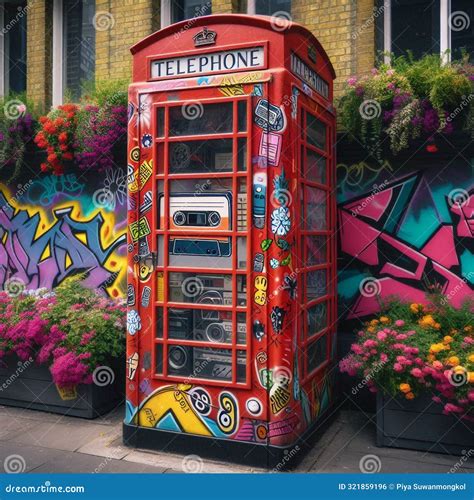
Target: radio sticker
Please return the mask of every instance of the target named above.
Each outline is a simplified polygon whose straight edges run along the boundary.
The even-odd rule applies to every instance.
[[[256,124],[266,132],[282,132],[286,126],[286,121],[284,111],[280,108],[270,103],[265,99],[260,99],[257,104],[254,111],[254,120]]]
[[[253,202],[252,206],[253,214],[253,222],[256,228],[261,229],[265,228],[266,201],[267,185],[267,173],[255,173],[253,180]]]

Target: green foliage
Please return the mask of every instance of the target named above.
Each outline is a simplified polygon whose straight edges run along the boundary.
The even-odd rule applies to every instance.
[[[100,107],[109,106],[127,106],[128,102],[128,81],[124,79],[120,80],[106,80],[95,82],[91,82],[85,85],[85,92],[82,101],[87,104],[94,104]]]

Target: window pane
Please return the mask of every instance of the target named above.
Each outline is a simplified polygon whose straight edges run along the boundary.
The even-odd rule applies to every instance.
[[[239,100],[237,105],[238,109],[237,111],[238,117],[238,131],[241,132],[245,132],[247,128],[247,101],[243,100]]]
[[[64,43],[65,87],[73,99],[78,99],[82,93],[82,85],[86,82],[92,81],[95,73],[95,30],[94,26],[95,4],[95,0],[85,0],[81,1],[73,0],[64,0],[63,20],[64,25]]]
[[[232,313],[229,311],[224,311],[204,309],[180,309],[170,308],[168,315],[168,338],[171,339],[191,340],[205,342],[210,342],[216,344],[231,344],[233,335]],[[245,316],[239,315],[237,326],[237,343],[243,345],[246,343],[246,327]],[[219,302],[219,297],[212,298],[209,294],[201,303],[208,303]]]
[[[313,306],[307,310],[307,332],[308,338],[316,334],[322,330],[327,327],[327,302],[322,302]]]
[[[233,107],[232,102],[211,104],[202,105],[199,101],[190,101],[180,106],[174,106],[169,109],[169,136],[197,135],[201,135],[223,133],[232,133],[232,125]]]
[[[195,173],[218,172],[228,172],[232,171],[232,139],[211,139],[213,140],[192,141],[174,142],[169,144],[169,169],[171,173]]]
[[[462,53],[465,52],[470,55],[471,64],[474,57],[474,4],[472,0],[452,0],[451,11],[452,13],[450,21],[451,31],[451,39],[452,55],[453,59],[458,59],[462,57]]]
[[[310,373],[327,360],[327,336],[328,335],[324,334],[308,347],[307,354],[307,369],[308,373]]]
[[[306,187],[305,217],[306,221],[305,226],[307,230],[326,230],[326,192],[320,189],[310,187]]]
[[[4,14],[4,26],[0,26],[5,32],[0,35],[4,37],[5,63],[5,90],[11,92],[20,93],[26,91],[26,62],[27,52],[26,48],[27,40],[26,34],[27,24],[27,11],[26,2],[4,3],[3,2]]]
[[[312,115],[308,113],[307,116],[307,130],[306,128],[307,136],[307,142],[313,146],[318,147],[319,149],[326,150],[326,125],[322,122]]]
[[[325,264],[327,260],[327,255],[326,236],[305,236],[306,256],[306,265],[309,266],[323,264]]]
[[[438,53],[440,50],[439,40],[440,14],[440,0],[392,0],[391,4],[392,30],[392,52],[398,56],[407,53],[408,50],[412,52],[416,59],[427,53]]]
[[[306,179],[313,182],[317,182],[321,184],[326,184],[326,158],[308,149],[307,148],[306,169]]]
[[[326,295],[327,291],[326,276],[326,270],[318,270],[306,273],[306,301],[308,302],[315,299],[320,297]]]
[[[276,13],[281,12],[291,13],[291,0],[256,0],[256,14],[263,15],[268,15],[270,16]]]
[[[194,359],[193,364],[196,377],[201,378],[206,378],[214,380],[228,381],[232,381],[232,351],[228,349],[196,348],[194,350]],[[245,370],[245,361],[243,361],[243,366]]]
[[[191,0],[171,0],[172,16],[172,21],[173,23],[192,18],[199,17],[212,14],[211,1]]]

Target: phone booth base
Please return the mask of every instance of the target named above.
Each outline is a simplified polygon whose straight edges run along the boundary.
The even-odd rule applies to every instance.
[[[206,456],[281,470],[295,466],[319,431],[324,431],[336,399],[336,331],[335,158],[335,117],[332,104],[334,71],[321,45],[307,29],[293,23],[261,16],[221,15],[198,18],[167,27],[133,46],[133,82],[129,89],[128,163],[128,200],[127,393],[124,442],[131,446]]]

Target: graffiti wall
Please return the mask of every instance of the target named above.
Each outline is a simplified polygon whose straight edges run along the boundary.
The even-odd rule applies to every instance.
[[[380,165],[349,149],[340,146],[337,169],[338,185],[339,256],[338,269],[339,317],[346,320],[362,319],[378,311],[380,300],[396,295],[411,301],[423,302],[427,292],[438,288],[455,307],[459,305],[471,294],[474,283],[474,175],[474,153],[466,150],[465,143],[451,143],[435,154],[426,153],[422,148],[404,157],[387,160]],[[347,330],[347,321],[343,328]]]
[[[57,286],[66,278],[79,274],[84,276],[83,283],[112,297],[124,296],[126,287],[126,271],[125,266],[126,244],[126,178],[124,169],[117,167],[98,174],[71,173],[58,176],[33,173],[33,169],[28,169],[31,177],[23,175],[21,181],[7,184],[0,183],[0,286],[11,293],[44,287],[51,289]]]

